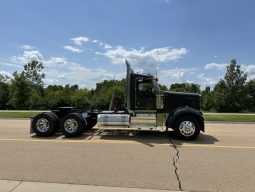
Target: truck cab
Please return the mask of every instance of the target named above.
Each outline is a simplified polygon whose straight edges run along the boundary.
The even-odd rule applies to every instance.
[[[174,129],[178,134],[179,137],[183,139],[191,140],[195,138],[199,135],[200,130],[204,132],[204,119],[200,110],[200,95],[196,93],[190,93],[166,91],[161,91],[159,88],[158,79],[150,74],[140,74],[136,73],[131,69],[130,65],[126,60],[127,72],[127,81],[126,88],[127,108],[131,110],[135,115],[144,114],[155,114],[156,120],[155,127],[164,127],[166,131],[170,128]],[[199,126],[199,131],[196,131],[195,125]],[[181,122],[181,118],[183,120],[188,119]],[[190,135],[195,134],[192,136]]]
[[[60,130],[66,137],[75,137],[80,135],[85,131],[94,127],[101,129],[130,129],[156,131],[166,131],[170,128],[175,131],[179,138],[186,140],[193,140],[199,136],[200,131],[204,131],[204,120],[202,114],[200,111],[200,95],[195,93],[185,93],[166,91],[160,91],[157,78],[150,74],[140,74],[133,71],[128,61],[126,61],[127,72],[126,79],[126,111],[120,111],[104,110],[96,111],[82,111],[69,107],[62,107],[47,113],[43,113],[31,119],[31,133],[35,132],[38,136],[49,136]]]

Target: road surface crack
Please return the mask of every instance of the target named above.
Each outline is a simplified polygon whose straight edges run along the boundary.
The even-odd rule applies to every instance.
[[[171,148],[172,147],[175,149],[176,153],[176,154],[173,158],[173,164],[175,171],[174,170],[178,184],[179,190],[182,191],[183,191],[182,186],[182,185],[179,174],[178,173],[178,168],[177,163],[180,157],[179,154],[179,150],[177,146],[175,144],[171,139],[171,137],[169,140],[171,144]]]
[[[21,184],[22,184],[23,181],[21,181],[11,189],[10,192],[12,192]]]

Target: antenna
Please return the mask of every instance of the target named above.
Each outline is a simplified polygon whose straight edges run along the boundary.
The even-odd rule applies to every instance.
[[[158,78],[157,70],[157,66],[158,56],[158,49],[157,49],[156,62],[155,61],[156,73],[156,78]]]

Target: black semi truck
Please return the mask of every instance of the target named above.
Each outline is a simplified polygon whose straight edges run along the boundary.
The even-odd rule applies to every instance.
[[[160,91],[157,78],[150,74],[140,74],[136,73],[131,69],[130,64],[126,61],[127,70],[126,81],[126,101],[125,110],[121,111],[111,110],[102,111],[98,110],[85,111],[79,110],[73,107],[60,107],[50,112],[44,112],[36,116],[31,118],[30,134],[34,133],[39,136],[50,136],[59,131],[67,137],[76,137],[82,134],[88,130],[94,127],[101,129],[134,130],[166,131],[170,128],[174,130],[180,139],[187,140],[194,140],[199,136],[200,131],[204,131],[204,119],[202,113],[200,110],[200,94],[165,91]]]

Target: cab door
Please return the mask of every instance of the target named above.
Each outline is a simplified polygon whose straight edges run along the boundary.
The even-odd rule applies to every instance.
[[[151,78],[138,78],[136,79],[135,96],[135,107],[136,109],[145,110],[155,109],[156,107],[156,97],[154,88],[153,79]]]

